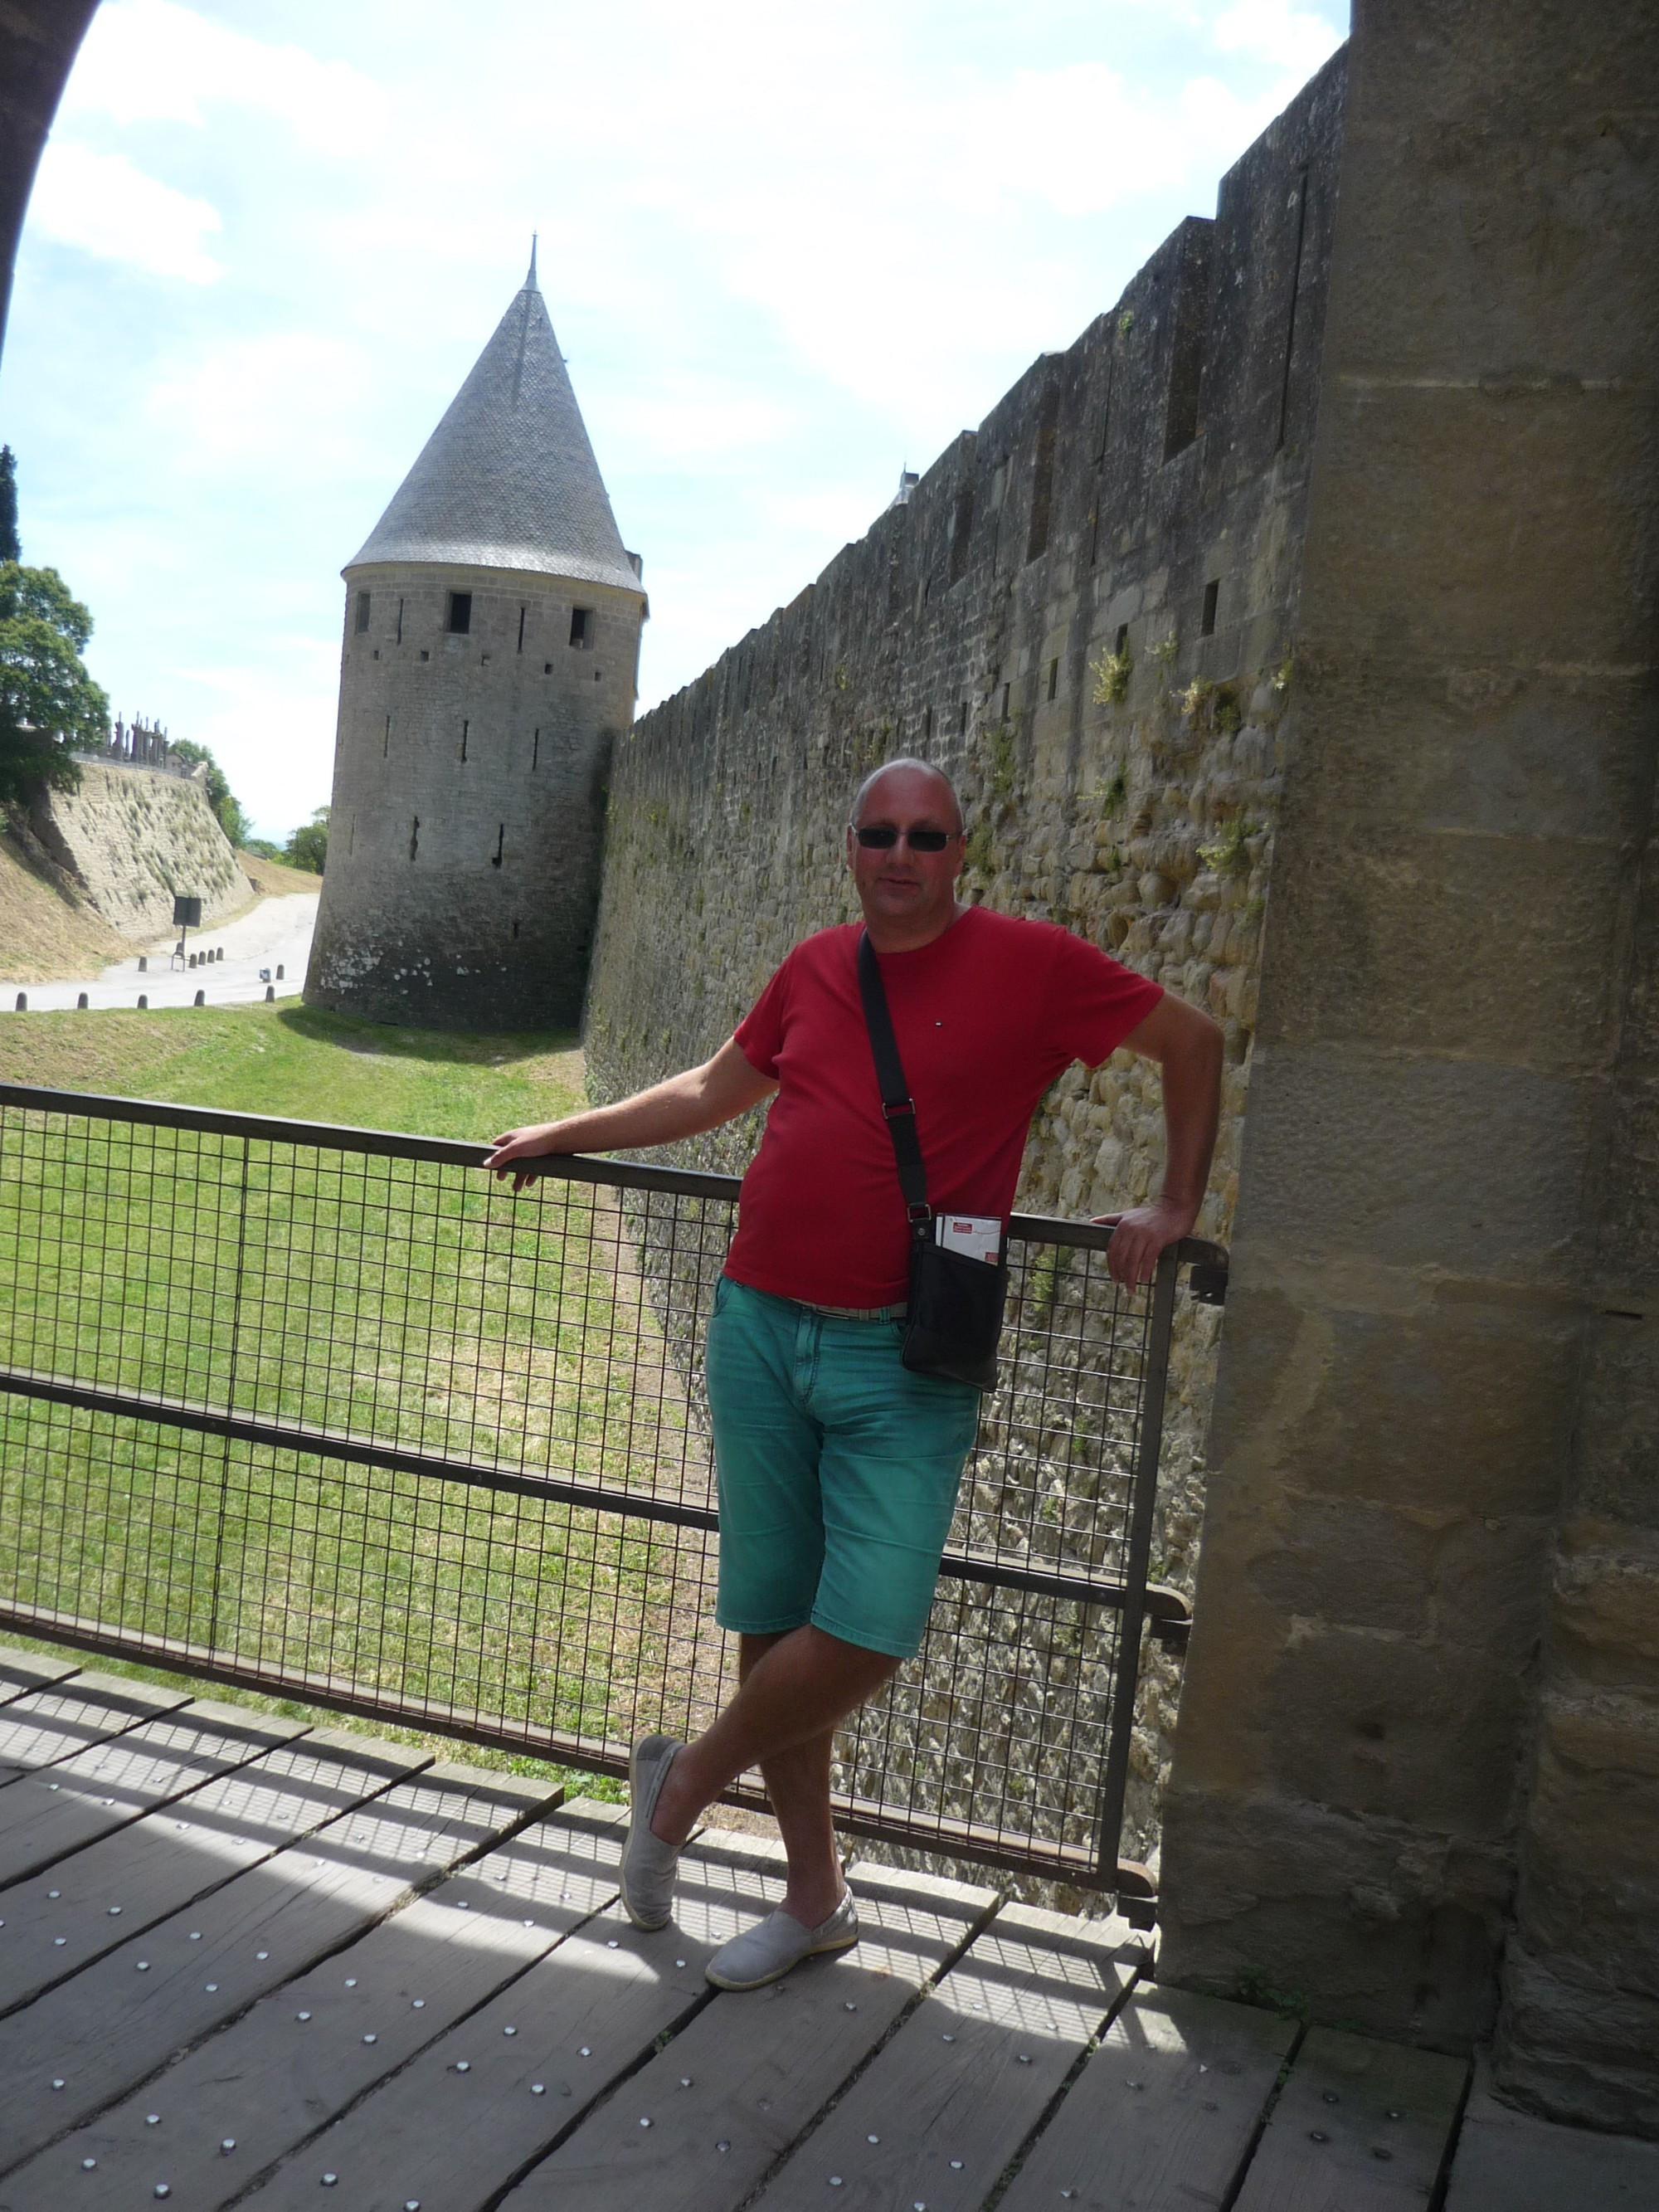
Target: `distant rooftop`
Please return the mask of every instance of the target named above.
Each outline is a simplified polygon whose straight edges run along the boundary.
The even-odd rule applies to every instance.
[[[347,568],[378,562],[436,562],[522,569],[641,591],[638,570],[623,544],[539,287],[533,249],[528,275],[468,377],[368,540]]]

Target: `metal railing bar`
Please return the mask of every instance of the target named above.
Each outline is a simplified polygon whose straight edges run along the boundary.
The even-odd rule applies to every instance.
[[[1119,1625],[1121,1662],[1126,1680],[1114,1701],[1099,1833],[1101,1854],[1115,1857],[1126,1798],[1139,1662],[1139,1649],[1145,1617],[1144,1585],[1148,1568],[1159,1469],[1169,1355],[1178,1261],[1167,1249],[1160,1259],[1152,1288],[1152,1310],[1133,1476],[1131,1522],[1125,1566],[1127,1595]]]
[[[181,1128],[234,1138],[471,1168],[481,1168],[490,1149],[487,1145],[297,1120],[281,1119],[156,1102],[0,1082],[0,1104],[61,1115]],[[565,1181],[736,1201],[742,1181],[737,1176],[586,1155],[562,1155],[531,1164],[532,1179]],[[1008,1235],[1014,1240],[1105,1249],[1112,1230],[1087,1222],[1017,1213],[1009,1217]],[[1186,1238],[1175,1249],[1177,1263],[1218,1264],[1226,1257],[1224,1249],[1202,1238]]]
[[[199,1404],[76,1383],[33,1372],[0,1369],[0,1393],[289,1451],[508,1494],[564,1504],[598,1513],[716,1533],[719,1520],[714,1509],[684,1504],[646,1493],[546,1475],[522,1475],[477,1462],[421,1453],[337,1431],[240,1416]],[[1100,1578],[985,1560],[971,1553],[946,1551],[940,1572],[955,1579],[1116,1609],[1126,1602],[1126,1586],[1119,1578]],[[1152,1620],[1184,1624],[1190,1619],[1190,1604],[1182,1592],[1156,1583],[1146,1591],[1146,1609]]]
[[[558,1764],[566,1761],[591,1771],[627,1778],[629,1747],[588,1736],[491,1722],[418,1697],[376,1695],[341,1679],[286,1668],[242,1664],[181,1638],[123,1633],[71,1615],[40,1613],[0,1605],[0,1627],[50,1643],[159,1667],[255,1692],[272,1692],[330,1710]],[[1089,1846],[1058,1842],[1021,1845],[1000,1831],[953,1817],[886,1814],[867,1800],[831,1796],[836,1826],[847,1832],[1016,1871],[1042,1873],[1080,1887],[1150,1897],[1154,1890],[1146,1869],[1137,1863],[1119,1861],[1108,1872]],[[765,1791],[740,1782],[722,1793],[720,1802],[750,1809],[771,1810]]]

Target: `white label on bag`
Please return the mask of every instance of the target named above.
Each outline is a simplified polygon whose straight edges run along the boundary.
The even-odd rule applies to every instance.
[[[954,1250],[968,1257],[995,1264],[1000,1259],[1002,1225],[998,1218],[952,1215],[938,1216],[936,1223],[937,1241],[945,1249]]]

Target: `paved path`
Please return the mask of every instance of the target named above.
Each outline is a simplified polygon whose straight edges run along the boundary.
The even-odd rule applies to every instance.
[[[228,922],[187,933],[190,950],[224,955],[195,969],[176,967],[170,959],[178,932],[170,932],[145,950],[146,969],[140,971],[138,952],[90,977],[23,985],[0,982],[0,1011],[10,1010],[19,988],[25,993],[29,1011],[73,1009],[84,992],[90,1008],[136,1007],[142,994],[152,1008],[191,1006],[199,989],[210,1006],[263,1001],[269,980],[280,997],[296,996],[303,982],[320,894],[298,892],[263,898],[254,908]]]
[[[1002,1903],[993,1889],[874,1866],[852,1871],[863,1935],[855,1948],[748,1996],[716,1993],[702,1972],[714,1948],[769,1910],[781,1891],[776,1844],[708,1828],[684,1855],[672,1924],[648,1936],[631,1928],[617,1899],[622,1809],[560,1798],[553,1785],[431,1761],[428,1753],[83,1672],[79,1660],[0,1653],[0,2212],[116,2212],[165,2199],[182,2212],[345,2206],[363,2212],[1423,2212],[1449,2180],[1450,2212],[1605,2212],[1654,2206],[1659,2147],[1524,2120],[1498,2106],[1464,2063],[1159,1987],[1149,1942],[1120,1920],[1078,1921]]]

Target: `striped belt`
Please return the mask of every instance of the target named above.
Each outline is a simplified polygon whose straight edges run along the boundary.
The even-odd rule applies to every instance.
[[[825,1317],[864,1322],[881,1322],[903,1318],[908,1311],[908,1304],[902,1303],[871,1309],[854,1309],[818,1304],[808,1301],[796,1301],[810,1311]]]

